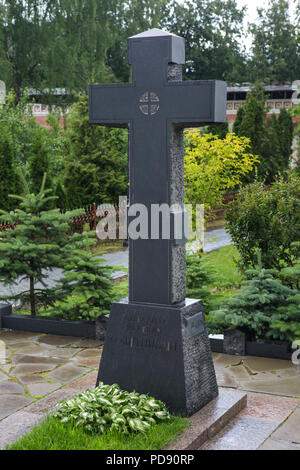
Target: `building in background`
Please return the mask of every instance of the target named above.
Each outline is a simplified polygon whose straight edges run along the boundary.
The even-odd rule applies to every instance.
[[[279,114],[280,110],[284,108],[286,109],[295,108],[300,104],[300,79],[292,83],[280,82],[271,82],[269,85],[265,86],[265,92],[268,96],[267,105],[268,111],[267,116],[270,116],[272,113]],[[227,119],[230,129],[232,129],[233,123],[236,118],[239,107],[245,104],[247,94],[251,88],[249,82],[244,84],[228,84],[227,89]],[[295,124],[300,118],[293,117],[293,120]]]

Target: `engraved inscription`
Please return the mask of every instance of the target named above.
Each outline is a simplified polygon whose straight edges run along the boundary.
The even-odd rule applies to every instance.
[[[137,314],[132,315],[128,314],[123,325],[124,336],[120,337],[110,335],[109,338],[113,342],[127,346],[132,349],[147,348],[164,352],[171,352],[177,350],[177,342],[166,335],[166,331],[167,323],[165,319],[150,315],[146,316]]]

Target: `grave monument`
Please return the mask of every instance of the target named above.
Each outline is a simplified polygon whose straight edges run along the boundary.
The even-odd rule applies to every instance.
[[[112,305],[106,338],[98,376],[98,380],[108,384],[118,383],[121,388],[151,395],[165,402],[172,412],[191,415],[217,396],[218,391],[208,335],[201,300],[185,299],[186,276],[185,271],[185,238],[176,236],[173,229],[169,239],[165,239],[160,231],[158,239],[131,239],[129,233],[129,297]],[[224,122],[226,115],[226,83],[219,81],[182,81],[182,67],[185,62],[184,38],[156,29],[128,38],[128,60],[131,67],[131,83],[106,85],[90,85],[89,90],[90,123],[108,126],[129,128],[129,206],[139,203],[147,207],[149,215],[149,233],[151,233],[151,204],[160,204],[176,205],[181,208],[181,216],[184,220],[184,159],[183,128]],[[171,213],[171,227],[175,227],[175,215]]]

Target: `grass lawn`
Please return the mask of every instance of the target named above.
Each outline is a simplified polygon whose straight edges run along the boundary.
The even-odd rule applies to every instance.
[[[166,445],[177,437],[188,425],[188,419],[179,417],[172,416],[170,422],[154,425],[146,434],[134,434],[126,435],[116,432],[112,432],[102,435],[88,434],[81,428],[77,428],[70,424],[64,424],[49,415],[41,424],[36,426],[27,434],[5,449],[10,450],[158,450],[163,449]]]
[[[241,273],[237,267],[236,262],[239,258],[239,254],[237,249],[232,245],[230,245],[211,252],[203,255],[207,264],[213,268],[216,273],[216,279],[213,284],[214,286],[230,288],[231,287],[239,287],[243,277]]]
[[[123,247],[123,240],[117,241],[106,242],[102,242],[98,240],[96,245],[92,246],[91,249],[91,253],[96,256],[102,255],[103,254],[116,252],[121,251],[127,249]]]

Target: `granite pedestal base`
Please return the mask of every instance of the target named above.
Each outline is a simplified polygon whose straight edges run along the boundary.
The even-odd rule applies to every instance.
[[[218,389],[202,304],[200,300],[187,299],[181,305],[169,306],[129,303],[126,298],[112,305],[108,327],[97,382],[103,382],[109,384],[117,383],[121,389],[147,394],[165,402],[171,412],[188,416],[199,410],[218,395]]]

